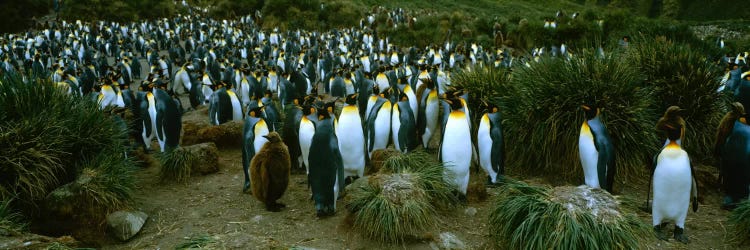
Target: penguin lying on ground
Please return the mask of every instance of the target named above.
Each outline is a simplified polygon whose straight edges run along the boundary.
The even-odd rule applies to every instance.
[[[602,188],[612,193],[616,169],[615,164],[615,150],[606,128],[599,115],[601,110],[593,105],[582,105],[585,115],[585,120],[582,125],[579,137],[579,153],[584,174],[586,185],[595,188]]]
[[[663,231],[666,226],[666,221],[673,221],[675,225],[673,236],[675,239],[683,243],[688,243],[688,238],[684,233],[684,224],[691,201],[693,204],[693,211],[696,212],[698,208],[697,197],[697,189],[693,174],[689,157],[687,152],[681,148],[677,141],[680,137],[683,130],[680,125],[666,124],[665,126],[668,137],[667,145],[662,149],[654,164],[656,167],[653,174],[653,194],[652,221],[657,238],[663,240],[667,240],[667,236]]]
[[[251,182],[253,194],[258,200],[265,203],[267,210],[276,212],[285,207],[284,204],[276,202],[284,193],[288,186],[290,175],[290,157],[288,149],[277,132],[270,132],[269,134],[262,136],[268,140],[252,159],[250,168],[252,181]]]

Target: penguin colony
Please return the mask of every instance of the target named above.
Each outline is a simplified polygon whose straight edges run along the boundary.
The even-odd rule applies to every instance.
[[[487,183],[493,186],[503,184],[505,151],[501,109],[485,100],[469,100],[467,92],[451,86],[451,73],[481,67],[511,67],[515,64],[529,66],[543,55],[569,57],[573,52],[564,45],[534,48],[530,55],[513,58],[509,49],[486,50],[474,43],[432,45],[424,48],[399,48],[374,30],[376,13],[368,13],[357,27],[326,32],[295,30],[261,30],[258,25],[259,15],[242,17],[238,20],[212,20],[195,15],[125,24],[101,21],[94,23],[64,21],[47,25],[43,30],[21,34],[5,34],[0,40],[0,73],[19,73],[27,78],[47,78],[69,94],[91,98],[103,109],[113,106],[130,110],[138,119],[126,129],[148,151],[155,137],[162,152],[179,147],[182,111],[208,105],[208,119],[213,126],[233,121],[244,121],[242,155],[244,175],[243,191],[250,192],[272,211],[278,211],[285,206],[277,201],[287,188],[290,168],[305,168],[317,215],[322,217],[334,214],[344,185],[363,176],[366,163],[374,151],[392,146],[398,151],[408,153],[420,147],[437,151],[437,156],[446,166],[447,180],[457,187],[456,194],[465,199],[471,164],[479,165],[487,175]],[[682,242],[688,241],[684,231],[689,202],[697,209],[695,183],[688,153],[680,146],[687,127],[678,107],[670,107],[656,126],[668,136],[664,146],[654,159],[653,175],[653,224],[658,238],[665,239],[665,222],[675,222],[673,237]],[[726,194],[725,207],[730,208],[748,196],[750,181],[750,127],[745,109],[750,103],[750,74],[742,71],[747,65],[745,52],[734,57],[727,55],[720,60],[728,66],[719,91],[730,91],[737,101],[721,123],[714,151],[720,159]],[[579,151],[586,185],[612,192],[616,173],[614,146],[596,103],[582,103],[585,120],[580,128]],[[379,8],[374,11],[388,13],[388,26],[412,25],[418,20],[402,9],[390,10]],[[555,19],[547,19],[543,28],[556,29],[559,25]],[[483,102],[484,110],[469,110],[469,102]],[[477,124],[472,124],[470,112],[481,112]],[[182,106],[179,95],[188,97],[189,107]],[[282,124],[279,110],[283,110],[286,119]],[[344,103],[341,112],[337,111],[337,103]],[[438,148],[430,145],[433,140],[440,142]],[[148,76],[141,80],[142,71]]]

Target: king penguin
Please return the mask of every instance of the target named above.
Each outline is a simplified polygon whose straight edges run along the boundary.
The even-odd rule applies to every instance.
[[[585,115],[585,120],[581,127],[579,139],[579,153],[584,174],[585,180],[585,184],[593,188],[602,188],[611,193],[614,181],[615,169],[614,147],[605,126],[600,117],[600,109],[593,105],[582,105]]]
[[[667,132],[668,138],[667,144],[656,157],[655,168],[653,176],[653,193],[652,222],[658,239],[665,240],[668,238],[663,231],[666,225],[666,221],[672,221],[676,224],[673,235],[675,239],[683,243],[688,243],[688,238],[684,233],[684,225],[688,210],[692,200],[693,206],[693,212],[697,211],[698,206],[697,199],[697,191],[688,154],[677,142],[681,135],[682,128],[669,124]]]
[[[267,135],[262,136],[268,140],[252,159],[251,164],[252,191],[254,196],[260,201],[264,202],[267,210],[277,212],[284,208],[284,204],[276,202],[284,193],[287,189],[290,177],[290,157],[288,149],[277,132],[271,132]]]
[[[244,123],[243,132],[242,161],[245,178],[245,182],[243,188],[243,192],[247,192],[251,187],[249,172],[249,167],[252,160],[255,155],[268,140],[262,136],[268,135],[269,131],[268,126],[265,121],[261,116],[263,107],[255,107],[249,111]]]
[[[152,93],[153,84],[145,81],[140,88],[140,89],[145,92],[144,97],[140,99],[139,110],[140,117],[143,125],[141,135],[144,143],[144,147],[147,152],[151,150],[151,144],[153,140],[156,136],[156,101],[153,92]]]
[[[302,168],[303,161],[300,160],[301,156],[301,150],[299,142],[299,130],[303,113],[301,105],[302,101],[300,98],[294,98],[291,105],[287,105],[285,108],[285,121],[283,125],[283,133],[284,135],[283,140],[285,144],[288,147],[291,161],[290,163],[292,168]]]
[[[722,208],[727,209],[732,209],[742,200],[748,198],[750,182],[750,125],[748,125],[748,116],[743,107],[738,101],[733,104],[733,111],[725,117],[721,127],[731,127],[727,124],[732,124],[731,128],[726,128],[727,132],[723,139],[717,135],[717,145],[722,144],[717,149],[721,164],[721,173],[725,195]]]
[[[439,155],[440,161],[445,165],[448,181],[453,184],[458,188],[460,200],[465,200],[467,190],[469,181],[469,172],[472,159],[473,146],[471,140],[471,133],[463,107],[462,103],[456,96],[451,99],[444,100],[450,106],[450,112],[445,124],[445,128],[442,132],[442,137]]]
[[[159,143],[161,152],[169,152],[175,149],[179,146],[182,123],[182,114],[179,110],[178,105],[166,91],[166,83],[164,82],[157,88],[153,88],[153,94],[156,104],[155,110],[156,112],[155,118],[156,132],[157,139]]]
[[[351,94],[346,97],[344,106],[339,116],[336,126],[336,133],[338,140],[338,145],[341,152],[345,178],[351,177],[358,178],[364,175],[365,162],[366,158],[365,141],[362,124],[362,120],[359,115],[357,94]]]
[[[419,110],[417,118],[417,132],[421,139],[423,148],[427,149],[429,145],[429,142],[437,128],[439,115],[439,100],[438,93],[433,80],[429,78],[423,80],[424,84],[421,85],[417,92],[417,98],[419,98]]]
[[[380,149],[385,149],[388,145],[391,129],[391,119],[392,105],[390,100],[385,96],[392,90],[388,89],[379,95],[377,99],[370,110],[367,120],[367,128],[368,156],[372,156],[373,151]]]
[[[501,121],[501,115],[497,106],[491,103],[484,103],[488,111],[481,117],[477,134],[478,149],[480,166],[484,169],[488,176],[488,184],[491,185],[502,183],[504,173],[505,147]]]
[[[304,165],[306,169],[306,173],[309,177],[309,154],[313,136],[315,133],[315,122],[317,122],[317,110],[313,107],[307,104],[302,108],[303,114],[300,120],[299,131],[298,133],[301,156],[301,161]]]
[[[338,141],[334,129],[334,124],[333,119],[325,108],[318,110],[318,121],[316,125],[315,133],[312,139],[309,156],[309,180],[313,195],[313,199],[315,203],[316,213],[318,217],[325,217],[333,215],[336,209],[336,201],[338,197],[338,193],[343,190],[343,179],[344,174],[342,158],[338,145]]]
[[[417,147],[418,143],[416,136],[416,124],[414,114],[411,109],[410,104],[409,95],[405,92],[401,92],[399,96],[399,101],[393,104],[391,124],[391,134],[394,146],[399,152],[406,153],[413,151]]]

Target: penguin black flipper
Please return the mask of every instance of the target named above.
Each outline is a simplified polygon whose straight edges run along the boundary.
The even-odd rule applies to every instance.
[[[698,210],[699,203],[698,202],[697,192],[698,192],[697,188],[697,184],[695,178],[695,172],[693,162],[691,158],[690,162],[691,178],[691,200],[692,208],[693,212],[697,212]]]
[[[371,109],[370,113],[367,118],[367,129],[368,133],[367,135],[368,147],[367,145],[368,153],[372,151],[374,146],[375,130],[375,123],[377,116],[377,114],[380,109],[385,102],[385,98],[378,98],[378,99]]]
[[[612,146],[608,141],[595,141],[595,144],[599,154],[598,153],[597,167],[600,184],[601,187],[611,193],[613,191],[613,187],[615,171],[614,154]]]
[[[335,166],[336,176],[337,180],[339,197],[334,197],[334,199],[338,199],[342,197],[341,193],[344,191],[345,182],[344,180],[344,176],[343,159],[341,155],[340,149],[338,147],[338,141],[334,134],[333,136],[334,140],[331,140],[331,147],[334,148],[333,157],[333,162]]]
[[[403,101],[399,103],[401,126],[398,137],[399,139],[399,144],[402,148],[402,152],[410,152],[417,148],[417,137],[416,126],[413,113],[407,101],[405,102]]]

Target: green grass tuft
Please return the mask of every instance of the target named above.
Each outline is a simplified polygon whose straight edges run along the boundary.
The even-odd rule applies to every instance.
[[[215,249],[220,248],[216,245],[219,243],[215,238],[210,236],[204,235],[205,236],[186,237],[186,241],[180,244],[175,247],[176,250],[191,249]]]
[[[540,187],[530,186],[521,182],[511,182],[503,188],[490,213],[489,224],[490,235],[495,244],[513,249],[584,249],[596,246],[600,249],[634,249],[642,247],[640,239],[650,232],[648,227],[635,215],[622,210],[612,196],[606,192],[599,189],[591,189],[585,186],[579,187],[559,187],[552,190]],[[590,204],[593,200],[597,200],[594,206],[599,210],[596,215],[592,213],[590,208],[585,204]]]
[[[515,67],[512,76],[514,87],[508,95],[507,101],[501,104],[501,111],[505,118],[503,130],[508,135],[509,165],[523,173],[537,175],[548,173],[554,173],[559,177],[570,180],[582,176],[578,147],[578,143],[581,126],[585,119],[580,105],[595,103],[601,110],[601,116],[615,147],[617,167],[617,180],[632,180],[640,177],[645,159],[649,159],[656,150],[657,140],[653,127],[657,117],[653,109],[652,90],[642,87],[642,78],[637,70],[617,54],[609,54],[602,58],[591,51],[582,51],[569,60],[558,58],[543,58],[537,63],[531,63],[531,67],[521,66]]]
[[[3,231],[20,232],[26,230],[27,224],[22,222],[23,220],[22,215],[11,208],[11,200],[2,200],[0,203],[0,232]]]
[[[444,178],[444,167],[438,163],[429,155],[421,151],[417,151],[409,154],[395,156],[386,160],[383,168],[379,174],[369,177],[368,184],[352,191],[346,206],[353,216],[353,227],[366,237],[385,243],[402,243],[407,239],[421,234],[437,225],[437,210],[453,207],[457,204],[457,199],[451,193],[454,188]]]
[[[744,243],[750,240],[750,200],[745,200],[736,207],[729,216],[728,220],[731,225],[732,231],[734,233],[734,237],[732,240],[739,243]]]
[[[178,182],[185,182],[189,179],[193,162],[195,157],[192,152],[183,148],[179,148],[170,152],[162,153],[159,157],[161,163],[160,180],[163,182],[173,181]]]

